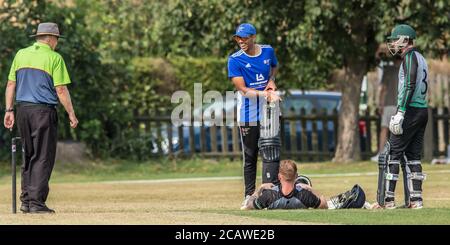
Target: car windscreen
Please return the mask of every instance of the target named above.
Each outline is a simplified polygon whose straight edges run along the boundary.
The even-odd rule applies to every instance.
[[[294,96],[290,95],[292,96],[287,96],[281,104],[282,108],[283,114],[287,115],[291,114],[298,115],[300,114],[302,108],[304,108],[306,114],[310,114],[313,108],[320,112],[325,108],[330,115],[336,107],[339,111],[340,100],[340,96],[320,96],[316,95],[300,96]]]
[[[300,114],[302,108],[304,108],[306,113],[307,114],[311,113],[312,108],[314,108],[314,105],[312,100],[304,97],[291,96],[287,96],[282,102],[281,105],[283,114],[285,115],[289,115],[293,114],[298,115]]]
[[[334,109],[340,110],[339,109],[340,101],[339,97],[335,97],[333,98],[318,98],[316,99],[317,103],[317,108],[320,112],[321,111],[324,109],[328,110],[327,111],[327,114],[332,114]]]

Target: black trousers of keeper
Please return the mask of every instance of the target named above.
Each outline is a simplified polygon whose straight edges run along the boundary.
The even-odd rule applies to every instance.
[[[256,188],[256,184],[257,164],[259,148],[258,145],[258,141],[260,137],[260,124],[258,121],[257,125],[242,124],[239,126],[240,130],[242,144],[243,158],[243,163],[244,179],[245,189],[244,194],[245,196],[253,194]],[[262,182],[265,183],[274,182],[276,185],[277,181],[278,171],[279,171],[278,166],[267,165],[269,166],[263,166],[263,170],[269,172],[271,177],[272,175],[277,180],[273,181],[269,180],[263,171]]]
[[[389,141],[390,143],[390,152],[391,160],[403,161],[404,159],[403,155],[405,155],[408,161],[419,160],[421,159],[422,152],[423,146],[424,134],[428,119],[428,109],[424,108],[408,107],[405,114],[403,124],[402,123],[403,131],[403,135],[397,135],[391,134]]]
[[[22,177],[21,188],[22,192],[20,198],[23,204],[33,207],[44,207],[49,191],[49,180],[54,166],[56,153],[57,139],[57,112],[55,106],[27,103],[19,103],[17,106],[17,123],[19,131],[25,151],[25,164],[22,168]]]

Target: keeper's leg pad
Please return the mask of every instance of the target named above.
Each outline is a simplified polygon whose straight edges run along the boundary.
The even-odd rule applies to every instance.
[[[279,137],[274,137],[272,138],[259,138],[258,145],[262,159],[263,164],[262,165],[262,183],[271,183],[278,184],[278,175],[280,160],[280,154],[281,142]]]
[[[422,182],[426,179],[426,175],[422,171],[421,160],[410,160],[405,157],[405,161],[402,165],[405,199],[405,207],[409,207],[411,202],[417,202],[415,201],[423,202],[422,195]]]
[[[399,177],[400,166],[400,160],[391,160],[390,151],[390,144],[391,143],[387,142],[384,147],[383,151],[380,153],[378,161],[379,171],[378,182],[377,197],[377,201],[380,206],[384,206],[388,202],[393,202],[395,197],[395,191],[396,183]]]

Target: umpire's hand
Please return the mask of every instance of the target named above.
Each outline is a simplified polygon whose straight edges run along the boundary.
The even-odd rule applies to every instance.
[[[76,128],[78,124],[78,120],[75,114],[76,113],[70,113],[69,115],[70,125],[72,128]]]
[[[14,117],[14,112],[10,111],[12,112],[6,112],[4,118],[4,124],[5,128],[12,130],[12,129],[14,125],[15,120]]]

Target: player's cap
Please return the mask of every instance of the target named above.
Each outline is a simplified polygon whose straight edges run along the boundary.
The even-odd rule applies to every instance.
[[[402,36],[405,36],[409,38],[410,39],[416,39],[416,32],[411,26],[404,24],[399,24],[401,25],[397,25],[392,31],[391,34],[392,35],[387,38],[389,40],[393,40],[398,39]]]
[[[240,25],[239,25],[234,36],[238,36],[244,38],[251,36],[256,34],[256,30],[254,26],[252,24],[248,23],[244,23]]]

